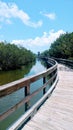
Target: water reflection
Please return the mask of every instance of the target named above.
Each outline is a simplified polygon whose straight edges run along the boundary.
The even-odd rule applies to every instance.
[[[11,71],[7,72],[0,72],[0,84],[4,84],[8,82],[12,82],[11,81],[19,79],[25,77],[36,74],[45,70],[46,70],[46,66],[45,68],[43,64],[40,64],[42,63],[38,60],[37,60],[35,65],[34,63],[25,67],[24,67],[20,70]],[[8,96],[1,99],[0,100],[0,113],[1,113],[6,110],[13,105],[17,103],[24,98],[24,89],[20,89],[20,90],[10,95],[8,95]],[[25,111],[25,105],[24,105],[21,107],[13,113],[12,114],[12,115],[8,117],[4,120],[1,122],[0,123],[0,128],[3,130],[4,130],[8,127],[20,117]],[[36,82],[31,84],[30,91],[31,93],[36,90],[36,89],[41,87],[42,85],[42,79],[41,79]],[[33,105],[38,99],[39,101],[39,98],[43,95],[42,91],[41,93],[38,93],[34,98],[30,100],[30,104]],[[2,81],[3,79],[3,83]]]
[[[0,71],[0,85],[1,85],[14,81],[19,79],[22,78],[28,74],[33,66],[33,64],[34,66],[36,62],[31,62],[31,63],[24,66],[22,66],[22,68],[17,70],[7,71]]]
[[[40,61],[38,58],[35,65],[34,64],[30,71],[26,76],[29,76],[37,74],[45,70],[46,70],[46,66],[42,60]]]

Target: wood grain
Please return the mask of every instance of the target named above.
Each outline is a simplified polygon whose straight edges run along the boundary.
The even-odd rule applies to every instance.
[[[23,130],[73,130],[73,71],[62,65],[60,65],[58,66],[59,72],[58,71],[59,75],[59,81],[53,93],[49,99],[48,98],[46,102],[45,102],[43,106],[41,106],[41,107],[35,115],[22,129]]]

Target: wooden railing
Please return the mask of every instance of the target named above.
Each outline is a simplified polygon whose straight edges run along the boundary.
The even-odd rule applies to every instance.
[[[60,58],[53,58],[60,63],[65,64],[73,68],[73,60],[64,59]]]
[[[0,98],[2,98],[10,94],[15,93],[13,92],[20,90],[18,89],[24,88],[25,92],[24,90],[25,94],[24,92],[25,96],[25,98],[15,105],[10,108],[5,112],[0,115],[0,120],[2,120],[9,116],[9,115],[15,111],[21,106],[26,103],[26,109],[30,109],[13,125],[12,126],[10,129],[12,128],[12,130],[19,128],[23,123],[34,115],[35,111],[37,111],[41,105],[49,96],[52,92],[55,87],[58,80],[57,69],[57,62],[54,60],[47,58],[49,59],[44,59],[48,62],[51,63],[52,66],[50,68],[43,72],[33,76],[27,78],[23,78],[19,80],[12,82],[11,83],[0,86]],[[42,86],[38,89],[35,91],[31,93],[30,92],[30,84],[40,79],[43,78],[43,86]],[[39,93],[41,91],[43,91],[43,96],[37,103],[33,105],[34,106],[30,108],[29,103],[30,99],[32,99],[35,95]],[[46,92],[46,88],[49,83],[51,85],[50,89]],[[47,80],[47,78],[49,75],[49,80]]]

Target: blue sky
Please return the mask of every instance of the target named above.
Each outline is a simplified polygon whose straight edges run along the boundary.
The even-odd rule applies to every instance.
[[[35,53],[36,53],[39,51],[41,52],[49,48],[51,44],[52,43],[62,34],[66,32],[73,32],[73,0],[0,0],[0,41],[2,41],[6,40],[7,42],[14,43],[17,45],[19,45],[23,46],[28,49],[29,49]]]

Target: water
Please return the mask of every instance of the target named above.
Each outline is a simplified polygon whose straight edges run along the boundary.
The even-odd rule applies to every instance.
[[[9,71],[0,71],[0,85],[1,85],[14,81],[24,77],[30,73],[32,67],[33,68],[35,66],[35,62],[31,62],[33,63],[30,63],[30,65],[26,64],[28,65],[24,66],[20,69]]]
[[[1,85],[15,80],[25,77],[36,74],[45,70],[46,70],[46,67],[42,64],[41,63],[41,62],[37,60],[36,63],[37,64],[32,64],[26,67],[24,67],[20,70],[11,71],[5,72],[1,72],[0,75],[0,83]],[[24,97],[24,89],[21,89],[16,92],[13,92],[15,93],[9,95],[5,97],[0,99],[0,113],[1,113],[7,110],[8,108],[22,100]],[[13,113],[11,113],[13,114],[7,117],[7,118],[0,122],[0,130],[4,130],[8,128],[6,127],[8,127],[20,117],[25,111],[25,105],[24,105],[18,109]],[[33,83],[32,82],[30,89],[31,87],[30,93],[31,93],[37,89],[38,88],[42,86],[42,79],[38,80],[37,82]],[[34,99],[30,100],[31,107],[38,99],[39,101],[39,99],[43,94],[43,92],[39,92],[41,93],[37,93],[39,94],[35,96],[34,100],[32,100]]]

